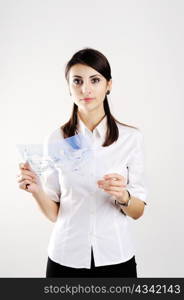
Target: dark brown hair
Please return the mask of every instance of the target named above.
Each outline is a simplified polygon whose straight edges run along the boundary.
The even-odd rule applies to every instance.
[[[91,67],[97,71],[105,77],[108,82],[111,78],[111,69],[108,61],[106,57],[100,52],[94,49],[90,48],[84,48],[73,55],[66,65],[65,70],[65,77],[68,82],[68,74],[71,67],[76,64],[80,64],[87,65]],[[120,122],[113,117],[110,111],[108,100],[106,94],[104,101],[104,110],[107,117],[107,128],[106,137],[102,147],[109,146],[117,140],[119,136],[119,131],[116,122],[122,125],[133,128],[137,128]],[[61,129],[63,133],[63,137],[65,138],[73,136],[78,133],[77,127],[78,123],[78,117],[77,115],[78,107],[74,102],[72,113],[70,118],[68,122],[61,126]]]

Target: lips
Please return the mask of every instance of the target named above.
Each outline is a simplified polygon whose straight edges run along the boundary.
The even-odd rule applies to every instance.
[[[82,100],[86,101],[90,101],[94,99],[95,98],[85,98]]]

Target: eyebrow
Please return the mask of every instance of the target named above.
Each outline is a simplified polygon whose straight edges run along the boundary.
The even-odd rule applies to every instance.
[[[94,74],[96,75],[92,75],[88,78],[96,77],[97,76],[102,76],[98,74]],[[73,77],[82,78],[82,76],[77,75],[73,75]]]

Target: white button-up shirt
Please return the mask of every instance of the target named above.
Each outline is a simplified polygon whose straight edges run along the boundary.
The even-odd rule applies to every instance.
[[[79,132],[88,136],[91,140],[91,148],[92,158],[82,177],[73,172],[64,172],[61,168],[57,168],[44,176],[43,186],[47,194],[55,201],[60,203],[59,213],[51,236],[48,248],[48,256],[54,261],[62,265],[75,268],[90,268],[91,260],[91,246],[93,249],[95,266],[101,266],[122,263],[132,258],[135,254],[135,249],[131,234],[129,227],[130,218],[122,213],[120,206],[115,202],[114,197],[98,187],[97,181],[103,178],[104,174],[117,173],[125,177],[128,189],[130,194],[138,198],[146,203],[147,195],[147,188],[145,183],[144,166],[144,157],[143,136],[139,129],[132,128],[117,123],[119,131],[119,139],[108,147],[102,147],[105,137],[107,126],[107,117],[105,116],[92,133],[79,118]],[[58,128],[48,136],[45,141],[45,149],[49,154],[49,145],[63,139],[60,128]]]

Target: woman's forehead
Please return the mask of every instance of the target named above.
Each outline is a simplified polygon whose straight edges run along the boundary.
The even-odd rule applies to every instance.
[[[86,65],[80,64],[77,64],[73,65],[70,69],[70,73],[69,71],[71,77],[76,76],[84,77],[88,76],[87,77],[99,75],[97,76],[103,76],[100,73],[91,67]]]

